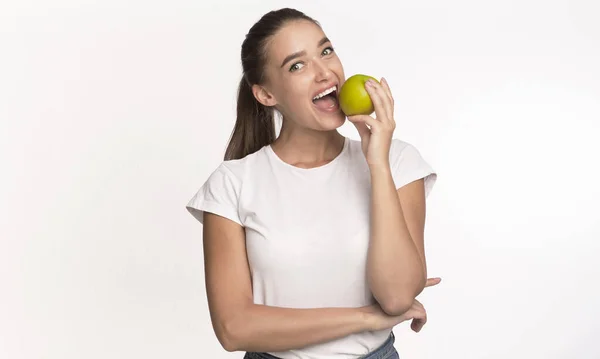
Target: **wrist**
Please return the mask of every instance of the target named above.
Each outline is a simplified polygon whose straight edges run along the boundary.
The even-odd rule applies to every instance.
[[[377,165],[369,165],[370,175],[372,185],[382,186],[386,186],[388,184],[392,184],[394,180],[393,179],[391,168],[389,164],[379,164]]]
[[[391,174],[391,167],[389,161],[383,161],[385,162],[372,163],[368,163],[368,166],[370,171],[372,175],[386,175]]]
[[[374,308],[373,305],[369,305],[371,306],[366,306],[358,308],[359,313],[362,327],[365,331],[372,331],[376,329],[374,312]]]

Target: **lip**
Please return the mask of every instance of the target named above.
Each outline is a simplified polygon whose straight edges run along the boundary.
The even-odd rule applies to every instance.
[[[336,97],[338,97],[339,91],[339,83],[337,82],[333,82],[326,85],[325,85],[315,92],[313,94],[311,97],[311,100],[320,93],[334,86],[336,86]]]

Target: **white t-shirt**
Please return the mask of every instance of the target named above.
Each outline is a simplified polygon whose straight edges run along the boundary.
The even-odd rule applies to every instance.
[[[373,304],[374,300],[366,282],[366,263],[369,238],[370,172],[359,141],[346,138],[342,152],[332,161],[320,167],[305,169],[293,166],[281,160],[269,145],[239,160],[223,161],[191,199],[185,208],[202,224],[202,211],[208,211],[227,218],[245,227],[247,254],[251,271],[254,303],[289,308],[358,307]],[[387,339],[392,330],[356,333],[327,343],[284,352],[270,352],[279,358],[358,358],[374,350]],[[424,177],[426,196],[430,192],[438,176],[415,147],[401,140],[393,139],[390,151],[390,162],[396,189]]]

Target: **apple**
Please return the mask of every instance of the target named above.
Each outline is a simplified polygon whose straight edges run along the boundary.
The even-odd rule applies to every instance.
[[[356,74],[347,79],[342,86],[339,92],[339,102],[342,110],[346,116],[361,115],[369,115],[374,112],[374,107],[370,97],[365,87],[366,81],[370,79],[378,83],[380,82],[373,77],[361,74]]]

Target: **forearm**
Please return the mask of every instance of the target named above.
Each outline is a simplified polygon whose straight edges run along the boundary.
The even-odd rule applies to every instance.
[[[369,330],[368,316],[365,308],[332,308],[298,309],[275,307],[252,304],[235,316],[226,324],[228,336],[226,349],[230,351],[273,352],[295,349],[329,341],[356,333]]]
[[[390,314],[398,314],[410,307],[414,298],[423,290],[426,280],[426,269],[421,257],[408,229],[389,166],[382,166],[371,169],[372,196],[371,201],[371,228],[367,267],[367,275],[370,288],[374,296],[384,310]]]

